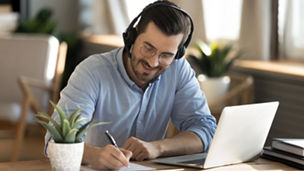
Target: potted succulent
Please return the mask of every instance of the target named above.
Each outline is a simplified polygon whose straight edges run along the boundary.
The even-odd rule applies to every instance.
[[[207,98],[209,103],[213,103],[217,99],[222,96],[228,91],[230,83],[230,78],[226,75],[233,62],[240,57],[239,51],[235,49],[235,47],[230,44],[219,43],[217,42],[213,42],[209,45],[208,45],[202,41],[198,41],[195,45],[194,50],[190,53],[189,57],[198,67],[200,73],[198,76],[199,83],[201,88],[204,92]]]
[[[80,116],[80,111],[87,105],[84,105],[76,110],[69,115],[67,110],[66,112],[59,106],[50,101],[50,102],[54,108],[58,113],[60,117],[60,124],[55,121],[55,120],[45,113],[40,112],[36,115],[37,119],[35,120],[48,130],[53,140],[48,143],[47,155],[50,160],[51,164],[52,170],[69,171],[80,170],[81,162],[83,153],[84,145],[82,138],[87,131],[91,128],[100,125],[104,124],[108,124],[110,122],[103,122],[93,123],[93,121],[90,121],[85,124],[81,126],[79,125],[87,119]],[[49,121],[52,124],[48,124]]]

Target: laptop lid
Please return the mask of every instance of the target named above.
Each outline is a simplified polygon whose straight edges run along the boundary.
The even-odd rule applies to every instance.
[[[217,128],[207,154],[203,153],[190,155],[162,158],[151,160],[154,162],[164,164],[170,164],[182,166],[202,168],[207,168],[220,166],[248,161],[259,155],[262,150],[279,104],[279,102],[269,102],[265,103],[260,103],[225,107],[222,112]]]

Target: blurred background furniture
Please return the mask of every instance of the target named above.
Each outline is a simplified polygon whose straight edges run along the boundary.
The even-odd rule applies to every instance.
[[[247,75],[233,74],[229,74],[231,81],[230,85],[229,90],[226,94],[209,105],[210,110],[212,115],[215,117],[217,122],[218,122],[223,108],[226,106],[232,106],[236,105],[249,104],[254,102],[254,81],[252,76]],[[171,137],[177,134],[178,132],[177,128],[173,125],[171,121],[170,120],[168,127],[167,134],[166,132],[166,137]]]
[[[48,99],[51,99],[56,102],[58,98],[61,77],[64,67],[67,48],[66,44],[64,43],[59,44],[59,41],[53,36],[30,34],[13,34],[11,35],[5,35],[0,37],[0,55],[1,61],[6,61],[1,63],[0,72],[1,85],[0,92],[0,110],[1,138],[11,137],[15,138],[13,148],[12,146],[11,160],[14,161],[18,160],[20,151],[27,128],[34,127],[40,127],[33,121],[34,115],[32,114],[41,111],[50,113],[52,110],[49,106]]]
[[[212,113],[218,122],[221,113],[223,108],[226,106],[232,106],[236,105],[249,104],[254,102],[254,81],[252,76],[247,75],[233,74],[228,74],[231,79],[229,90],[224,96],[218,99],[214,102],[209,104],[209,107]]]

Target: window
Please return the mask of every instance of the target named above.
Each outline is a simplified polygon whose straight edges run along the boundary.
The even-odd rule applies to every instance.
[[[283,58],[296,59],[303,59],[304,57],[304,22],[303,18],[304,14],[303,8],[304,10],[304,1],[302,0],[294,0],[290,1],[284,0],[279,0],[278,26],[279,28],[278,34],[279,34],[280,53]]]
[[[236,40],[239,38],[239,34],[241,21],[241,16],[242,0],[223,1],[217,0],[204,0],[203,2],[204,18],[206,30],[206,35],[209,42],[212,41],[219,39],[232,40]]]
[[[144,7],[150,3],[154,2],[155,1],[157,0],[125,0],[125,1],[127,8],[128,16],[131,22],[140,12],[141,12]]]

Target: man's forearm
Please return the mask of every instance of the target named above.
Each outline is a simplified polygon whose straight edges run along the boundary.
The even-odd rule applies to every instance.
[[[160,156],[169,156],[178,155],[191,154],[196,153],[203,152],[204,146],[200,138],[194,133],[189,131],[185,131],[180,133],[173,137],[164,139],[162,140],[151,142],[154,144],[159,147],[160,152]]]
[[[91,155],[93,152],[95,147],[93,146],[87,145],[85,142],[84,147],[84,151],[82,161],[83,164],[88,164],[92,155]]]

